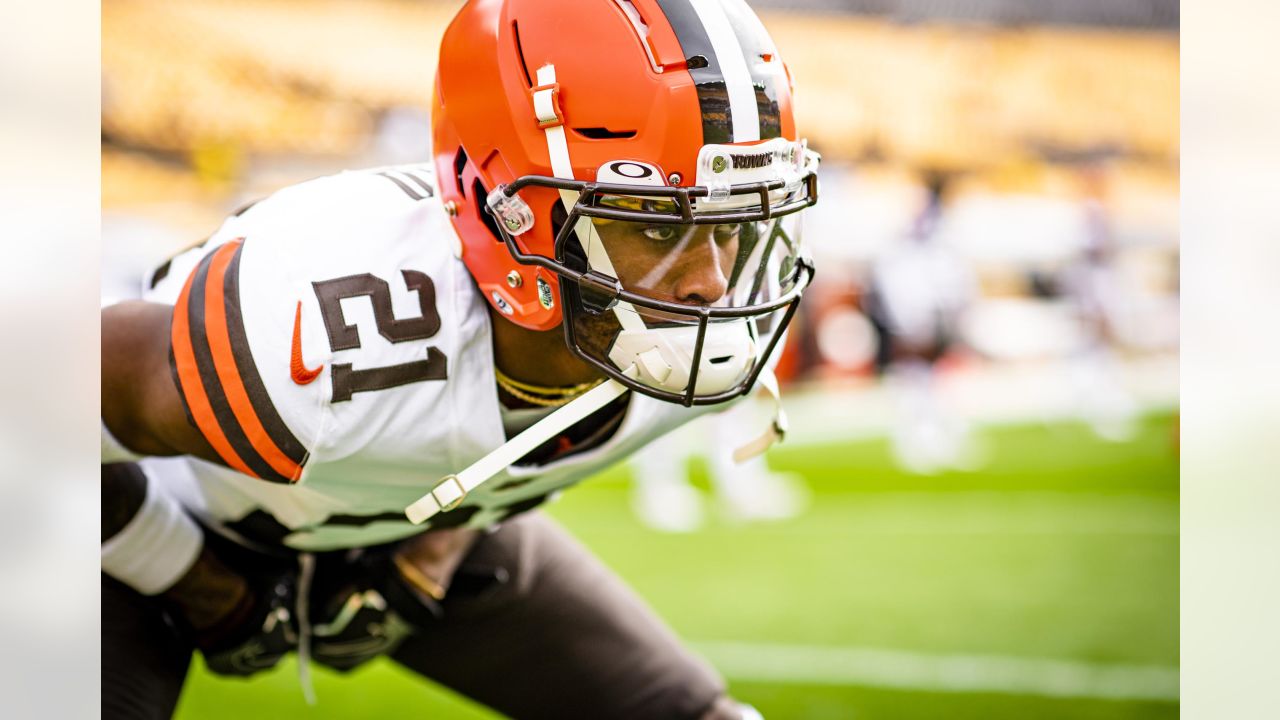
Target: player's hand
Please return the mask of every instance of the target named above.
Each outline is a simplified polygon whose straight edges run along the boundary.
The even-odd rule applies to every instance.
[[[380,655],[392,652],[419,627],[432,622],[441,615],[439,603],[433,598],[425,597],[408,587],[396,569],[394,558],[395,546],[381,546],[352,552],[341,558],[333,558],[317,567],[316,584],[311,607],[312,657],[316,662],[341,671],[348,671]]]
[[[265,583],[265,587],[255,588],[253,600],[243,618],[220,637],[203,637],[199,643],[208,668],[215,674],[246,677],[274,666],[289,652],[297,649],[298,637],[293,614],[295,587],[292,575],[282,575],[273,582]]]

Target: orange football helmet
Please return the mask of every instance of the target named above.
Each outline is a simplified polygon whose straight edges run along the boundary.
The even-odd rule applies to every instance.
[[[817,158],[795,133],[790,76],[764,27],[743,0],[470,0],[443,35],[433,101],[433,150],[441,195],[459,237],[461,256],[487,301],[514,323],[539,331],[563,325],[570,348],[633,390],[684,404],[718,403],[746,392],[755,381],[813,275],[813,266],[800,242],[799,212],[817,202]]]

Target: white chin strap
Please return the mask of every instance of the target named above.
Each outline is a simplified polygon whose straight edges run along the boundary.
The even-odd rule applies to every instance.
[[[558,102],[558,86],[554,65],[548,64],[538,68],[536,74],[538,86],[533,89],[534,112],[540,126],[544,129],[553,176],[562,179],[574,179],[563,123],[563,117]],[[580,239],[587,243],[586,251],[591,267],[615,278],[617,274],[609,259],[589,217],[578,217],[574,229]],[[626,330],[644,330],[644,322],[630,304],[622,302],[615,313]],[[578,194],[569,190],[560,190],[560,195],[565,212],[569,214],[578,200]]]
[[[763,396],[767,404],[767,410],[772,418],[760,435],[735,449],[732,456],[735,463],[742,463],[763,453],[774,444],[783,441],[788,425],[786,416],[782,407],[777,379],[771,368],[764,368],[757,381],[758,390],[755,395],[758,399]]]
[[[467,495],[535,449],[627,392],[628,388],[615,380],[610,379],[556,410],[457,474],[447,476],[438,482],[431,491],[407,507],[405,513],[410,522],[419,525],[439,513],[459,506]],[[533,98],[535,114],[546,135],[549,156],[554,175],[563,179],[574,179],[558,99],[558,88],[554,66],[549,64],[537,69],[538,87],[534,89]],[[567,213],[578,200],[572,192],[560,191]],[[591,229],[589,218],[581,218],[577,230],[582,231]],[[624,374],[634,377],[635,369],[630,367]]]
[[[468,494],[565,429],[582,420],[629,390],[616,380],[610,379],[553,412],[459,473],[447,476],[437,483],[433,490],[406,508],[405,514],[412,523],[420,524],[442,511],[450,510],[460,505]]]
[[[407,507],[405,513],[410,522],[419,525],[441,512],[459,507],[468,494],[565,429],[582,420],[628,391],[619,381],[610,379],[555,411],[457,474],[447,476],[438,482],[431,491]],[[732,456],[739,463],[758,455],[783,438],[786,428],[786,418],[781,408],[776,381],[771,371],[766,369],[759,378],[759,385],[773,401],[773,419],[763,434],[736,449]],[[624,374],[633,378],[637,371],[634,365]]]

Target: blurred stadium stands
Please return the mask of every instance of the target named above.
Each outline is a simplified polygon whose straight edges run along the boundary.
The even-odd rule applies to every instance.
[[[821,12],[840,12],[878,17],[904,23],[925,21],[978,22],[1002,25],[1064,25],[1169,30],[1178,29],[1180,12],[1178,0],[981,0],[755,0],[751,5],[763,9]]]
[[[1100,3],[832,3],[805,3],[804,11],[767,11],[764,17],[799,83],[798,113],[811,142],[833,160],[951,165],[988,171],[1014,164],[1055,162],[1099,155],[1123,157],[1170,171],[1177,159],[1178,44],[1172,32],[1014,24],[993,10],[990,24],[943,24],[948,8],[983,18],[981,7],[1072,8]],[[223,194],[243,185],[263,158],[310,156],[339,166],[374,150],[379,129],[399,110],[426,111],[438,37],[457,2],[332,1],[304,7],[290,0],[193,0],[181,3],[111,0],[103,5],[103,132],[105,153],[131,153],[193,173]],[[109,167],[110,204],[128,204],[133,165],[122,163]],[[898,6],[939,12],[901,24]],[[882,18],[845,11],[870,11],[883,6]],[[177,188],[178,196],[211,199]]]

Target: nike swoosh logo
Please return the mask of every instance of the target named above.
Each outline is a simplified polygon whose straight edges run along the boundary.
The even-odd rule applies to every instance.
[[[323,363],[313,370],[306,368],[303,361],[301,341],[301,321],[302,303],[298,301],[296,309],[293,331],[290,368],[292,381],[300,385],[306,385],[314,381],[321,373],[324,367]]]

